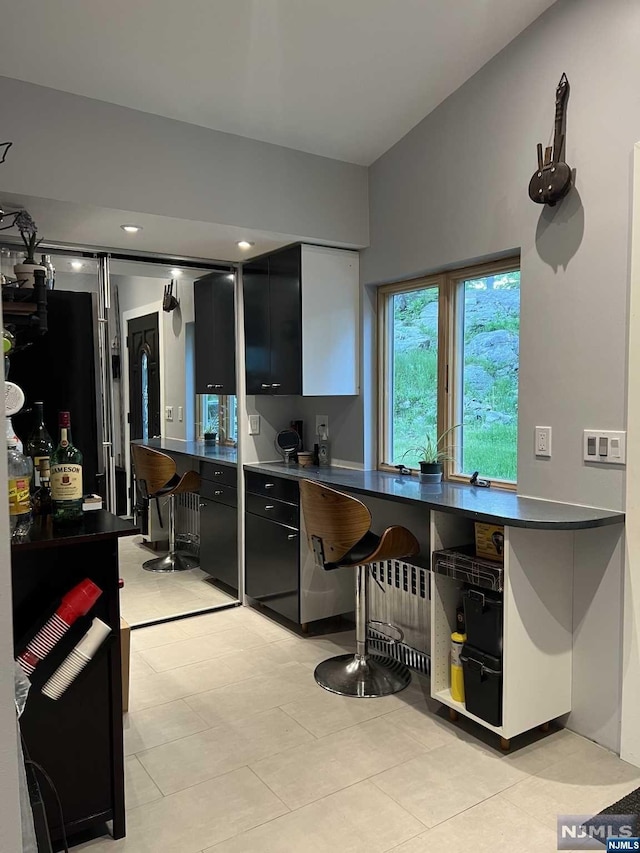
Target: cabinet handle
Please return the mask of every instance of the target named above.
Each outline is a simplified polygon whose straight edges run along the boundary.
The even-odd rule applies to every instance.
[[[222,495],[223,493],[223,491],[221,490],[215,490],[214,493],[214,495]]]
[[[261,386],[264,390],[265,389],[272,387],[270,384],[266,383],[262,383]]]
[[[221,384],[207,384],[207,389],[214,389],[221,388],[224,386]]]
[[[265,505],[264,509],[266,510],[270,510],[274,509],[274,505]]]
[[[270,489],[274,487],[276,485],[273,483],[268,483],[264,484],[264,486],[265,489]]]
[[[272,383],[271,387],[273,388],[277,388],[281,387],[281,383]]]
[[[215,476],[218,476],[223,474],[223,471],[215,471],[213,472]]]
[[[290,534],[286,536],[288,540],[293,540],[297,538],[297,534]]]
[[[199,508],[201,509],[206,507],[206,503],[200,502],[199,504]]]

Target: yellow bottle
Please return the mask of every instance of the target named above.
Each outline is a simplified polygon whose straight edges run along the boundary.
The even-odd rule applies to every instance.
[[[451,636],[451,696],[453,700],[464,703],[465,699],[464,692],[463,666],[460,657],[463,647],[468,635],[455,632]]]

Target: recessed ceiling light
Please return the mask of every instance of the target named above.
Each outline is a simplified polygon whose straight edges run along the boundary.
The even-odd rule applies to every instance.
[[[243,250],[247,250],[254,246],[255,244],[254,242],[243,240],[237,242],[237,246],[241,249]]]
[[[71,266],[74,270],[78,270],[82,268],[84,264],[80,261],[76,260],[71,262]]]
[[[122,230],[128,233],[136,233],[144,229],[140,226],[130,224],[126,224],[120,226]]]
[[[181,275],[181,270],[176,268],[170,270],[170,273],[172,277],[177,277]]]

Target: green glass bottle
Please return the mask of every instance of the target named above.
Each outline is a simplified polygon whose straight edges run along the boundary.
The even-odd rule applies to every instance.
[[[72,523],[81,520],[83,516],[82,454],[72,443],[70,427],[70,412],[59,412],[60,442],[50,458],[50,482],[52,506],[52,516],[55,523]]]

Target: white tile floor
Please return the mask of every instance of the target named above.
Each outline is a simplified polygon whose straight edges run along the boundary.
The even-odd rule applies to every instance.
[[[172,574],[151,573],[142,569],[142,562],[163,554],[156,554],[141,545],[142,536],[124,538],[119,541],[120,575],[126,582],[120,594],[121,614],[128,623],[133,626],[199,611],[203,609],[233,602],[235,598],[206,582],[207,574],[199,569]]]
[[[120,842],[100,838],[75,849],[101,853],[361,853],[427,853],[457,849],[496,853],[546,853],[556,850],[555,818],[558,813],[595,813],[640,785],[640,772],[605,750],[567,731],[514,740],[512,754],[501,753],[494,738],[471,724],[454,724],[429,700],[426,680],[416,678],[401,695],[372,700],[345,699],[323,691],[312,679],[316,661],[353,647],[352,631],[306,639],[245,607],[133,631],[130,712],[125,718],[126,784],[128,836]]]

